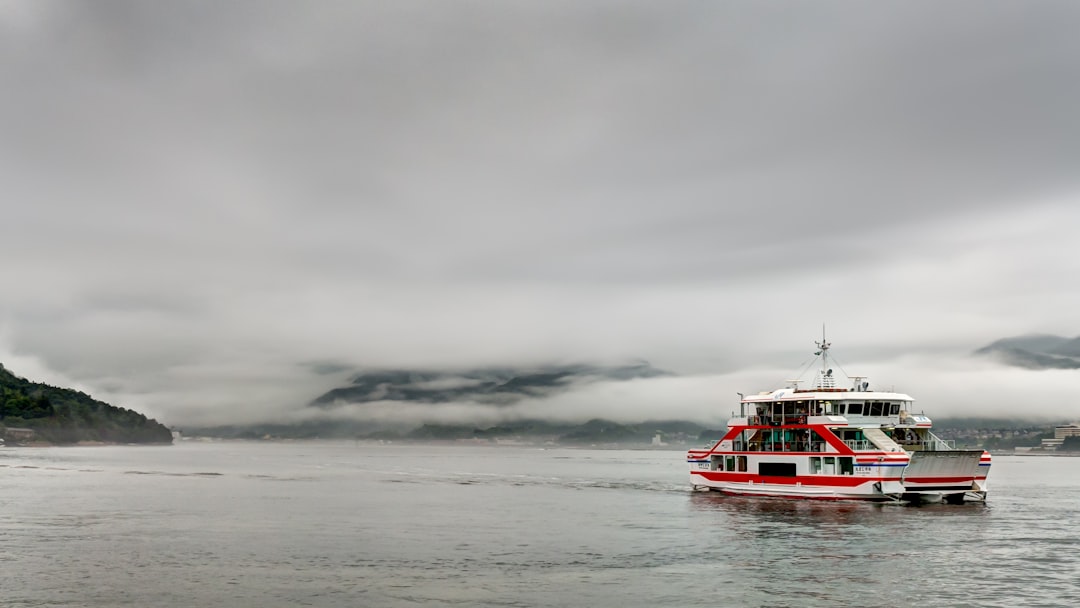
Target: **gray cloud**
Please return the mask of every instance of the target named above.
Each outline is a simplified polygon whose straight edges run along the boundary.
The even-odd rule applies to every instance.
[[[0,5],[0,183],[4,183],[0,251],[6,261],[0,304],[4,364],[78,384],[96,395],[177,423],[282,417],[345,377],[346,367],[463,366],[641,358],[691,375],[714,374],[720,395],[742,391],[757,367],[789,368],[823,321],[857,360],[900,363],[907,352],[934,369],[1004,335],[1040,331],[1075,336],[1079,250],[1072,233],[1080,218],[1080,124],[1072,116],[1080,105],[1080,8],[1067,2],[825,3],[804,6],[718,3],[397,3],[177,2],[7,2]],[[1037,389],[1043,376],[1009,373],[1009,386]]]

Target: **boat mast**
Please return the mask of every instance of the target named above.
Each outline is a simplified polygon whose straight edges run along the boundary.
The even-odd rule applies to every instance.
[[[828,351],[832,344],[826,340],[825,326],[823,323],[822,332],[822,341],[815,341],[818,350],[815,354],[821,356],[822,364],[817,384],[817,388],[833,388],[835,385],[832,376],[832,371],[828,366]]]

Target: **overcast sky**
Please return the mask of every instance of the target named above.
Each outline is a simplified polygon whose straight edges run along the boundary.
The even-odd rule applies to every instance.
[[[971,351],[1001,337],[1034,332],[1080,335],[1080,4],[1073,2],[516,2],[512,1],[274,2],[65,2],[0,0],[0,277],[0,362],[23,377],[80,387],[97,397],[177,425],[269,419],[294,411],[359,368],[646,361],[687,377],[592,388],[555,407],[586,413],[650,412],[660,418],[730,412],[734,393],[774,388],[805,362],[825,322],[843,366],[914,394],[931,414],[974,413],[981,402],[1033,411],[1075,385],[1077,372],[1019,372],[968,358]]]

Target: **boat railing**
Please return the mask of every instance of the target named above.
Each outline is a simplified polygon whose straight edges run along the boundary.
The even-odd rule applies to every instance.
[[[932,435],[931,439],[911,442],[904,442],[901,444],[905,449],[915,451],[950,451],[955,449],[955,440],[944,440]]]
[[[747,424],[751,426],[775,426],[798,425],[805,425],[807,422],[807,414],[796,414],[794,415],[786,415],[782,416],[776,415],[752,415],[747,417]]]
[[[955,449],[955,440],[943,440],[931,433],[930,435],[930,439],[927,443],[931,444],[930,450],[935,450],[946,451]]]
[[[878,451],[879,449],[872,442],[865,440],[844,440],[844,442],[848,447],[854,451]]]
[[[740,440],[736,440],[733,445],[733,451],[740,452],[750,451],[755,452],[825,452],[827,443],[823,441],[752,441],[748,442]]]

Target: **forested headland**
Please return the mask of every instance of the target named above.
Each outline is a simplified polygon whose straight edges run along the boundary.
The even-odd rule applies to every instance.
[[[45,443],[59,445],[69,445],[81,442],[167,444],[172,442],[172,432],[163,425],[135,411],[113,406],[97,400],[82,392],[29,381],[13,374],[0,364],[0,434],[8,445],[20,443]]]

